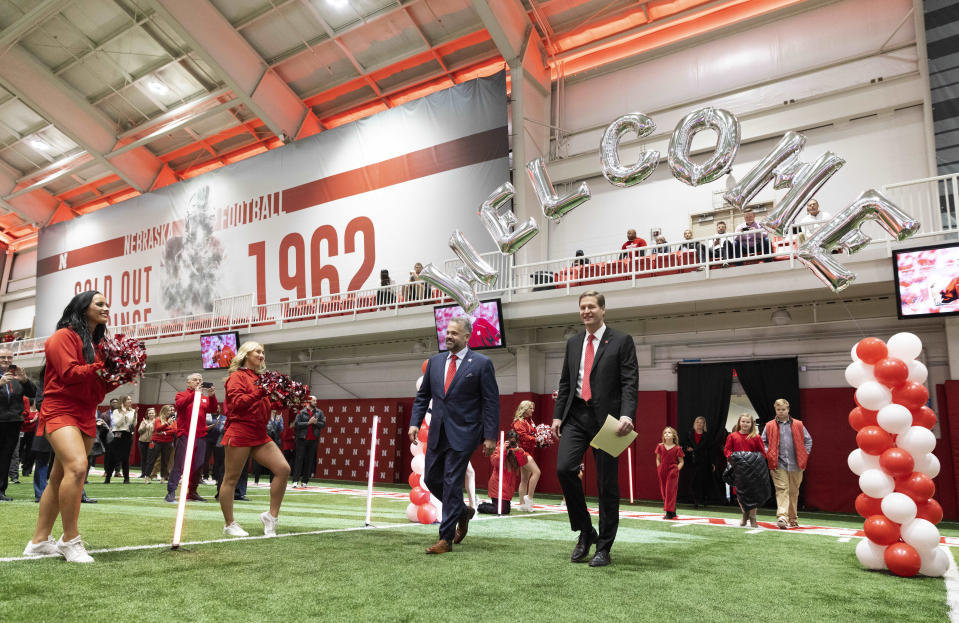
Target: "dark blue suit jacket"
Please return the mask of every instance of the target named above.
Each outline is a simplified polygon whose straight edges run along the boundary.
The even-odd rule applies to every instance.
[[[420,427],[432,398],[432,413],[427,445],[428,449],[437,449],[442,429],[452,450],[472,452],[486,439],[497,439],[499,430],[499,394],[493,366],[489,358],[471,350],[467,350],[465,360],[458,362],[458,367],[448,392],[444,392],[445,373],[448,354],[444,352],[430,358],[412,409],[411,426]]]

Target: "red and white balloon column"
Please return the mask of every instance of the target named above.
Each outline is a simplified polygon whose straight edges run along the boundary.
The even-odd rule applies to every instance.
[[[857,448],[848,457],[848,466],[858,477],[862,492],[855,501],[856,511],[865,518],[864,529],[866,537],[856,547],[857,558],[868,569],[887,569],[898,576],[909,577],[919,574],[938,577],[943,575],[949,566],[949,553],[939,546],[940,536],[936,525],[943,517],[942,508],[933,497],[935,490],[933,479],[939,474],[939,461],[932,452],[936,444],[936,438],[930,429],[937,423],[936,415],[927,405],[928,391],[925,385],[928,370],[917,358],[922,349],[921,339],[911,333],[897,333],[886,342],[874,337],[864,338],[854,346],[851,353],[853,361],[845,370],[846,381],[856,388],[855,398],[857,405],[849,414],[849,423],[857,432]]]
[[[411,522],[418,522],[424,524],[433,524],[440,516],[442,507],[441,502],[432,495],[422,478],[425,466],[425,454],[432,409],[428,408],[424,419],[418,433],[417,443],[409,445],[412,456],[411,463],[412,471],[408,479],[411,489],[409,496],[411,501],[406,510],[406,515]],[[422,375],[416,382],[417,391],[422,383]],[[424,360],[422,368],[424,373],[428,362]]]

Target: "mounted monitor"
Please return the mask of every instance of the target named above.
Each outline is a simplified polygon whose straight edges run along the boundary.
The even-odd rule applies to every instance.
[[[948,315],[959,313],[959,242],[922,247],[896,250],[892,254],[897,303],[897,314],[900,319],[907,319]]]
[[[237,353],[239,346],[239,337],[237,331],[230,331],[200,336],[200,340],[202,364],[203,370],[224,369],[229,367],[230,363]]]
[[[487,301],[480,302],[472,316],[473,330],[468,345],[469,349],[476,350],[502,348],[506,347],[501,299],[494,299]],[[445,339],[448,324],[454,318],[460,316],[468,316],[461,307],[455,304],[434,306],[434,318],[439,351],[446,351]]]

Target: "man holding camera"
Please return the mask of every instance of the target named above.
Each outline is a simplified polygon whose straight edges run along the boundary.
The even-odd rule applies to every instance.
[[[36,389],[32,382],[27,378],[22,370],[13,364],[13,353],[8,349],[0,349],[0,370],[4,371],[0,379],[0,467],[0,502],[12,501],[6,494],[9,475],[9,467],[15,448],[19,442],[20,429],[23,422],[24,408],[23,396],[35,397]]]
[[[188,436],[190,428],[195,393],[199,389],[201,393],[191,467],[189,477],[189,487],[187,499],[202,502],[207,501],[197,493],[202,465],[205,455],[207,429],[205,424],[207,413],[216,413],[218,405],[212,383],[204,383],[201,374],[195,373],[187,377],[187,389],[176,394],[174,404],[177,416],[174,462],[167,485],[166,502],[176,503],[175,492],[183,474]]]

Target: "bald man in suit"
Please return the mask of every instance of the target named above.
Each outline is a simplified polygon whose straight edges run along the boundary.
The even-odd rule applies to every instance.
[[[447,553],[466,536],[469,522],[476,510],[463,504],[463,485],[469,459],[482,441],[485,455],[490,456],[495,447],[499,429],[499,394],[492,362],[484,355],[472,351],[467,347],[472,330],[470,318],[454,317],[448,325],[445,341],[448,353],[440,353],[430,358],[413,406],[409,434],[410,442],[416,445],[419,428],[432,399],[432,412],[428,435],[423,479],[431,493],[442,500],[443,508],[438,541],[426,550],[427,555]]]
[[[593,528],[578,470],[590,442],[602,426],[608,414],[618,419],[617,434],[622,436],[633,430],[633,419],[637,410],[638,366],[635,347],[632,337],[605,325],[605,297],[597,291],[587,291],[579,297],[580,315],[586,330],[568,340],[553,417],[552,432],[560,441],[557,458],[557,473],[565,496],[571,529],[581,534],[571,556],[572,562],[588,562],[591,567],[607,566],[611,563],[610,552],[618,528],[619,510],[618,459],[599,449],[593,449],[599,497],[599,533]],[[595,555],[590,559],[589,552],[593,544],[597,546]]]

